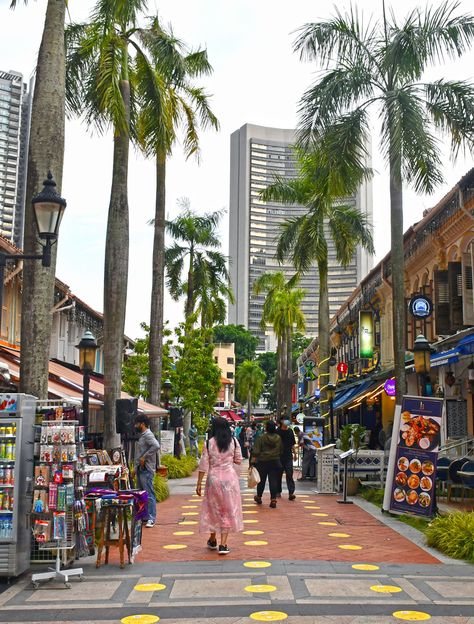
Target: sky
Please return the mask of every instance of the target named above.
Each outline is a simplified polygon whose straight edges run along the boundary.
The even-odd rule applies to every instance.
[[[327,18],[336,11],[331,3],[314,0],[199,0],[148,0],[149,15],[159,13],[162,21],[172,24],[175,34],[193,47],[206,46],[214,74],[200,81],[212,98],[212,107],[220,122],[220,131],[201,133],[201,160],[184,160],[180,145],[176,146],[167,169],[167,216],[172,219],[178,214],[177,199],[188,197],[192,208],[199,212],[215,211],[229,206],[230,134],[246,123],[285,128],[296,127],[298,101],[315,76],[316,66],[310,63],[302,63],[292,49],[296,30],[305,23]],[[66,146],[62,193],[68,204],[61,226],[58,253],[57,276],[70,286],[73,292],[99,311],[103,308],[103,270],[106,226],[112,170],[112,133],[99,136],[77,120],[68,120],[66,127]],[[151,283],[151,260],[153,232],[148,222],[153,217],[155,189],[154,165],[132,149],[129,168],[130,256],[126,332],[132,339],[141,335],[140,323],[149,319]],[[30,1],[27,7],[20,3],[15,11],[9,10],[10,0],[0,0],[0,69],[21,71],[27,80],[34,70],[43,27],[46,0]],[[388,176],[377,143],[378,120],[374,118],[373,160],[374,232],[377,262],[390,250],[389,230],[386,226],[389,215]],[[454,163],[450,162],[448,149],[442,144],[442,153],[445,181],[432,196],[418,196],[409,190],[404,194],[405,228],[420,219],[424,210],[436,204],[473,164],[470,155],[462,156]],[[474,79],[474,52],[470,52],[461,59],[434,69],[426,78]],[[71,21],[85,21],[94,4],[93,0],[69,0],[69,10]],[[381,18],[382,0],[363,0],[355,3],[366,18]],[[174,302],[167,296],[165,302],[165,316],[174,325],[182,316],[183,304]],[[404,16],[416,4],[411,0],[398,0],[393,3],[396,16]],[[228,252],[228,217],[221,224],[222,251]],[[349,7],[349,0],[338,0],[337,7],[343,11]],[[459,10],[467,13],[471,4],[464,0]],[[441,1],[433,0],[432,5],[439,6]]]

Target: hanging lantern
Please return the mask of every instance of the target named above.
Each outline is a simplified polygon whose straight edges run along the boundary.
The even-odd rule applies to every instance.
[[[455,384],[456,380],[454,375],[452,371],[447,371],[445,375],[445,383],[450,387],[451,387]]]

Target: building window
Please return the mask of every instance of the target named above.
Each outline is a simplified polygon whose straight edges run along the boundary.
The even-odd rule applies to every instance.
[[[234,364],[234,358],[232,357],[227,357],[227,364]]]
[[[232,372],[227,372],[227,379],[233,379],[234,377],[234,373]]]

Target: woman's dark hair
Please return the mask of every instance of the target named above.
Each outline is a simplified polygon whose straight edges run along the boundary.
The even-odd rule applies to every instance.
[[[276,425],[274,421],[270,420],[266,422],[266,432],[269,433],[275,433],[276,431]]]
[[[224,418],[220,417],[216,417],[213,421],[211,431],[211,437],[215,438],[218,448],[221,453],[227,451],[230,445],[232,438],[232,433],[228,421]]]

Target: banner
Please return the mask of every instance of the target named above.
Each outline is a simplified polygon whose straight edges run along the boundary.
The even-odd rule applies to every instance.
[[[372,311],[362,310],[359,313],[359,354],[361,358],[372,358],[374,353],[374,330],[373,315]]]
[[[430,517],[434,512],[437,459],[441,438],[441,431],[443,408],[443,400],[424,397],[404,396],[399,417],[395,419],[385,493],[384,508],[396,513],[408,513]]]
[[[174,455],[174,441],[175,433],[174,431],[162,430],[160,433],[160,445],[161,443],[160,454],[163,455],[167,454]]]

